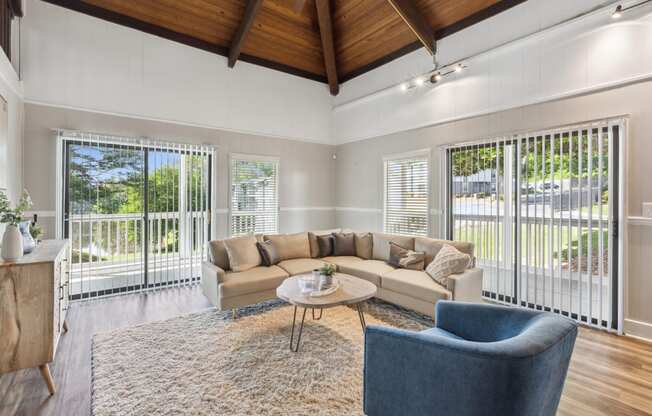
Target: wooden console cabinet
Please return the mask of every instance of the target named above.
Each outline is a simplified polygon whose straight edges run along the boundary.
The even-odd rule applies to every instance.
[[[16,262],[0,262],[0,374],[25,368],[38,367],[52,395],[55,391],[55,385],[50,372],[48,364],[53,361],[60,334],[68,329],[64,319],[68,304],[69,268],[67,240],[46,240],[39,244],[33,252],[24,256]]]

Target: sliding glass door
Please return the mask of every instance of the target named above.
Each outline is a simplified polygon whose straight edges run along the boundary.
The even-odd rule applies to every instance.
[[[62,151],[62,177],[61,186],[62,236],[71,240],[71,274],[70,295],[73,300],[144,289],[191,283],[199,279],[201,264],[206,255],[206,243],[209,237],[212,148],[203,146],[178,145],[87,134],[62,132],[60,136]]]
[[[619,144],[624,133],[624,121],[618,120],[597,122],[587,125],[501,138],[494,141],[447,148],[448,194],[447,231],[450,238],[473,242],[476,247],[477,264],[484,269],[483,295],[491,300],[559,313],[589,324],[612,329],[617,327],[619,309],[618,290],[618,258]]]

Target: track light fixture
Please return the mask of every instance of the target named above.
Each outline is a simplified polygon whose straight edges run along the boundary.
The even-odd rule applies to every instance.
[[[645,0],[627,7],[623,7],[620,3],[611,15],[612,19],[617,19],[621,18],[624,13],[628,11],[638,7],[646,4],[652,2],[652,0]]]
[[[403,82],[399,85],[400,90],[404,92],[413,89],[423,87],[428,82],[431,84],[435,84],[443,80],[447,76],[453,74],[462,72],[466,66],[462,63],[457,62],[434,70],[428,73],[419,76],[410,80]]]

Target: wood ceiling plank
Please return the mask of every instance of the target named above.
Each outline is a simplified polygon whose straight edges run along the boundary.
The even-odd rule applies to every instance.
[[[228,60],[228,66],[232,68],[235,64],[240,54],[244,42],[262,4],[262,0],[249,0],[243,14],[242,20],[235,34],[230,46]]]
[[[335,96],[339,93],[339,89],[336,59],[334,46],[333,33],[332,14],[330,6],[330,0],[316,0],[316,6],[324,60],[325,67],[331,95]]]
[[[411,0],[387,0],[397,13],[403,20],[414,34],[421,42],[431,55],[436,53],[435,35],[429,21],[424,18],[419,10]]]

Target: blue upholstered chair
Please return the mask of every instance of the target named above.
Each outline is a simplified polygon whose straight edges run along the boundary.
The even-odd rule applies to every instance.
[[[577,334],[577,326],[573,321],[557,315],[516,308],[480,304],[440,301],[436,307],[437,327],[420,332],[415,332],[368,325],[365,336],[364,388],[364,410],[367,416],[419,416],[424,415],[479,416],[555,416]]]

